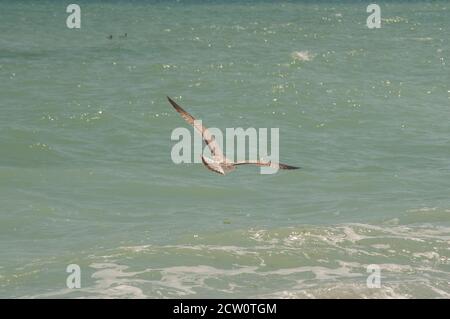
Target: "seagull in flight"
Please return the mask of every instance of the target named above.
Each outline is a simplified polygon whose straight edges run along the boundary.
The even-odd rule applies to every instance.
[[[192,115],[187,112],[173,100],[169,97],[167,97],[168,101],[181,116],[201,134],[202,138],[210,149],[212,155],[212,159],[201,155],[202,162],[209,170],[224,175],[234,170],[239,165],[253,164],[253,165],[270,167],[289,170],[296,169],[300,169],[297,167],[271,161],[251,160],[246,160],[233,162],[224,155],[220,147],[216,142],[214,137],[207,128],[202,125]]]

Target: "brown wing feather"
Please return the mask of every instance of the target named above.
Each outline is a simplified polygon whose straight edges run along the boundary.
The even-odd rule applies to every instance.
[[[280,169],[290,169],[288,170],[296,169],[300,169],[300,167],[293,166],[281,163],[274,162],[270,161],[271,162],[266,162],[254,160],[249,160],[245,161],[239,161],[234,163],[234,165],[240,165],[251,164],[259,166],[265,166],[272,167],[276,168],[277,167]]]
[[[201,135],[205,142],[208,146],[213,156],[217,161],[221,162],[225,160],[225,156],[219,146],[216,142],[214,138],[206,127],[197,122],[193,116],[187,112],[173,100],[167,96],[167,98],[170,103],[174,108],[186,121],[188,123],[194,127]]]

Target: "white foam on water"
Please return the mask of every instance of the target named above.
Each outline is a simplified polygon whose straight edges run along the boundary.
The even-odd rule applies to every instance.
[[[306,50],[304,51],[295,51],[291,53],[291,57],[295,60],[302,61],[310,61],[314,59],[315,56],[316,55]]]
[[[91,277],[80,290],[62,289],[53,292],[24,297],[134,298],[201,297],[216,293],[225,296],[266,298],[377,298],[446,297],[450,294],[449,281],[450,252],[447,238],[450,232],[450,228],[427,225],[408,225],[343,224],[331,226],[313,226],[289,227],[274,229],[254,229],[242,230],[232,234],[213,234],[213,240],[224,244],[212,244],[207,233],[189,243],[162,245],[147,244],[132,246],[124,246],[106,251],[99,255],[89,254]],[[368,289],[365,283],[368,274],[367,265],[375,263],[381,269],[382,289]],[[39,267],[44,267],[43,261],[39,261]],[[185,264],[187,259],[191,265]],[[258,285],[257,291],[253,285]],[[132,261],[139,260],[137,264]]]

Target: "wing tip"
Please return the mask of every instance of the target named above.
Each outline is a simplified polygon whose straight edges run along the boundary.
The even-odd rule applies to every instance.
[[[167,97],[167,98],[169,102],[172,106],[174,108],[178,111],[180,112],[182,109],[173,99],[168,96]]]
[[[291,170],[301,169],[301,167],[293,166],[285,164],[282,164],[278,166],[282,169]]]
[[[168,96],[166,96],[166,97],[171,104],[176,102]]]

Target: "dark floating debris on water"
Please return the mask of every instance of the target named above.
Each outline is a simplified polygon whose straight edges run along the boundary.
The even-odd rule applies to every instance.
[[[124,35],[119,35],[118,38],[127,38],[128,34],[126,33],[122,34]],[[112,40],[113,39],[113,35],[111,34],[107,36],[107,40],[108,39]]]

